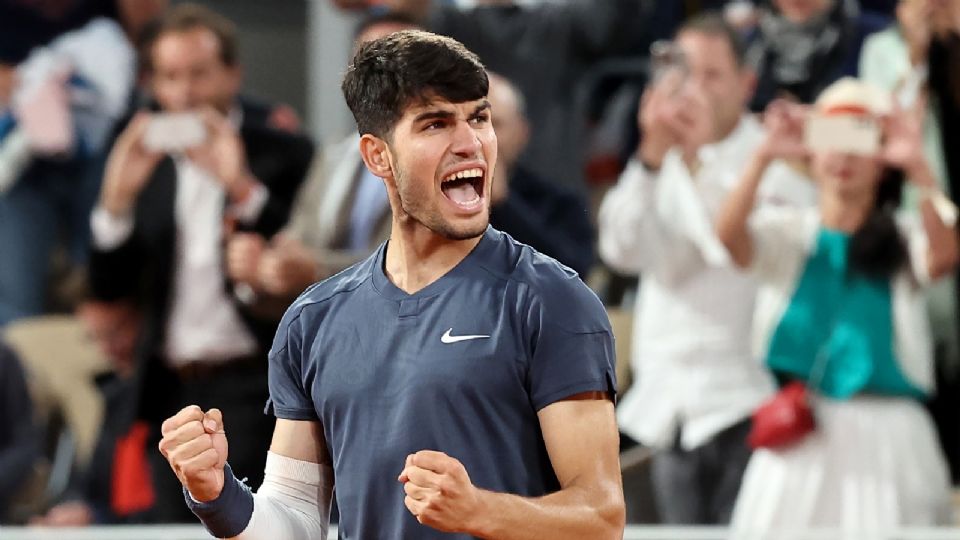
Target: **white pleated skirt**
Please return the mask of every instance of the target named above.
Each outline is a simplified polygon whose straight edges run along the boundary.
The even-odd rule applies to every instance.
[[[772,540],[780,538],[797,538],[796,532],[813,529],[830,529],[844,532],[842,538],[865,540],[872,538],[871,533],[898,527],[948,525],[951,520],[950,484],[948,469],[931,419],[922,405],[913,399],[870,396],[841,401],[819,398],[814,403],[818,429],[796,445],[784,449],[755,451],[747,468],[732,519],[733,538],[740,540]]]

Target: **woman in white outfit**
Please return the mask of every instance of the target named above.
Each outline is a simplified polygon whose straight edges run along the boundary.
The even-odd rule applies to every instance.
[[[832,528],[859,539],[893,527],[942,524],[949,519],[949,476],[932,424],[921,402],[933,391],[933,359],[923,297],[924,286],[952,270],[957,261],[956,208],[939,192],[923,152],[919,122],[909,114],[894,110],[886,93],[853,79],[845,79],[826,89],[812,109],[776,102],[766,112],[768,139],[756,152],[740,184],[727,199],[716,223],[719,237],[739,266],[750,269],[759,280],[753,349],[781,381],[804,380],[812,395],[817,428],[793,445],[756,451],[747,469],[731,523],[737,537],[773,539],[808,529]],[[776,158],[805,162],[820,191],[816,208],[751,214],[763,171]],[[840,126],[849,118],[862,136],[804,142],[804,124],[814,115]],[[896,215],[904,176],[920,194],[920,219],[912,222]],[[871,132],[878,144],[870,145]]]

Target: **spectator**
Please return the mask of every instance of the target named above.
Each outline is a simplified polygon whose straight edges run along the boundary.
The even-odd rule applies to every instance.
[[[920,401],[933,391],[932,349],[923,299],[925,284],[954,270],[957,260],[956,209],[938,189],[923,152],[919,124],[911,114],[893,110],[889,94],[856,80],[844,79],[830,86],[819,98],[812,114],[799,105],[776,101],[766,114],[768,137],[754,152],[737,189],[727,197],[717,223],[718,234],[738,266],[750,269],[760,282],[754,339],[755,352],[782,381],[802,381],[811,397],[817,427],[788,446],[766,447],[753,453],[733,515],[734,530],[749,538],[770,538],[777,531],[826,527],[859,537],[905,526],[929,526],[947,523],[950,517],[949,475],[933,426]],[[773,159],[805,159],[819,188],[818,208],[750,216],[762,173]],[[861,137],[838,139],[811,149],[803,143],[804,124],[815,116],[841,131],[845,122],[856,127]],[[904,175],[923,190],[922,224],[895,217]]]
[[[751,412],[772,393],[772,381],[753,360],[747,345],[753,311],[754,282],[727,265],[725,253],[713,234],[712,217],[742,171],[744,162],[764,138],[762,127],[745,109],[755,82],[754,74],[743,64],[743,46],[735,31],[714,14],[692,19],[680,28],[675,42],[687,64],[670,68],[643,96],[639,122],[643,141],[618,183],[605,197],[600,212],[600,253],[605,262],[618,271],[641,275],[641,287],[635,313],[635,339],[631,361],[637,381],[618,406],[618,420],[624,435],[658,450],[653,459],[653,489],[659,513],[664,522],[682,524],[727,523],[750,454],[745,442]],[[807,182],[781,168],[771,171],[762,196],[764,203],[811,204],[813,197]]]
[[[960,3],[941,0],[902,0],[897,7],[898,25],[868,38],[861,59],[861,75],[863,79],[895,93],[901,106],[913,110],[922,119],[924,130],[924,148],[938,186],[955,201],[960,190],[955,179],[960,173],[960,163],[947,148],[957,148],[947,140],[947,133],[956,141],[956,129],[950,123],[959,119],[958,102],[950,88],[946,74],[950,64],[942,55],[952,47],[956,49],[957,33],[960,29]],[[960,482],[960,406],[960,330],[958,315],[956,275],[939,281],[929,288],[928,300],[938,366],[941,375],[938,385],[940,390],[931,405],[952,470],[954,482]],[[915,193],[910,193],[907,201],[910,208],[916,208]],[[930,62],[931,50],[940,59]]]
[[[333,275],[366,257],[390,235],[390,207],[382,180],[367,171],[360,155],[357,134],[353,134],[326,149],[316,161],[309,179],[298,195],[290,221],[281,233],[268,244],[257,234],[238,234],[231,238],[228,248],[228,273],[234,280],[252,286],[257,293],[261,309],[282,314],[292,300],[309,285]],[[369,16],[358,26],[355,38],[355,49],[361,44],[401,30],[420,28],[414,19],[401,13],[387,12]]]
[[[887,18],[871,13],[861,12],[856,0],[769,0],[759,18],[757,34],[747,56],[759,75],[758,86],[750,106],[753,111],[761,111],[774,99],[782,97],[809,104],[827,86],[843,76],[855,76],[863,40],[869,35],[886,27],[889,22]]]
[[[520,166],[541,178],[554,182],[563,182],[576,189],[583,189],[585,152],[582,130],[572,129],[584,114],[576,100],[577,83],[586,72],[604,59],[630,54],[639,49],[647,34],[646,3],[633,0],[566,0],[535,5],[519,5],[511,1],[483,2],[466,11],[443,2],[428,0],[333,0],[343,7],[363,7],[381,5],[421,17],[427,29],[456,39],[478,54],[488,69],[499,73],[516,85],[524,96],[534,137],[519,160]]]
[[[146,449],[143,423],[133,423],[135,391],[134,371],[136,358],[135,348],[140,336],[142,318],[140,312],[127,302],[107,303],[87,301],[78,308],[77,315],[102,354],[112,366],[112,372],[98,376],[97,383],[105,403],[104,416],[95,450],[87,467],[79,472],[75,485],[61,500],[43,515],[32,518],[30,524],[49,527],[76,527],[148,520],[155,494],[146,468]]]
[[[33,464],[39,453],[39,434],[34,424],[31,400],[22,366],[12,350],[0,342],[0,522],[4,521],[9,510],[8,506],[11,500],[33,469]]]
[[[135,39],[146,19],[158,13],[167,2],[160,0],[66,0],[55,2],[29,2],[21,0],[4,0],[0,2],[0,251],[7,255],[0,262],[0,326],[19,317],[41,314],[48,304],[51,254],[62,238],[70,266],[67,277],[79,277],[87,260],[89,245],[88,218],[99,188],[107,139],[124,110],[134,79],[134,54],[127,37]]]
[[[231,229],[272,237],[287,220],[292,200],[304,177],[314,149],[305,137],[265,127],[238,93],[242,79],[233,24],[222,17],[197,5],[179,4],[161,18],[148,51],[148,72],[152,92],[162,112],[183,112],[201,120],[203,142],[171,155],[147,147],[143,137],[157,116],[140,111],[120,135],[108,160],[99,202],[90,220],[95,244],[91,260],[91,287],[97,299],[107,301],[129,299],[144,307],[144,334],[136,364],[137,400],[136,418],[150,423],[150,435],[159,434],[159,421],[186,403],[218,403],[234,419],[232,428],[267,442],[273,424],[261,411],[266,398],[266,354],[276,322],[254,319],[223,270],[222,243]],[[181,491],[158,452],[151,452],[157,521],[192,521],[192,517],[183,504]],[[263,471],[265,446],[255,444],[233,448],[231,459],[253,473]],[[187,137],[182,131],[172,138]]]
[[[525,115],[525,103],[517,88],[501,76],[491,73],[488,98],[492,107],[492,120],[498,141],[498,162],[492,187],[490,224],[494,227],[571,267],[586,279],[594,258],[594,234],[586,201],[562,182],[548,182],[518,165],[518,160],[530,137],[530,128]]]

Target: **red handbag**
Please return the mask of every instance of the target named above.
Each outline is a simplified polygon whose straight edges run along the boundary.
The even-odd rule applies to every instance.
[[[752,449],[767,448],[780,448],[798,442],[815,429],[814,415],[809,400],[809,393],[806,385],[800,381],[793,381],[786,385],[772,398],[763,404],[754,412],[751,430],[748,436],[748,443]]]

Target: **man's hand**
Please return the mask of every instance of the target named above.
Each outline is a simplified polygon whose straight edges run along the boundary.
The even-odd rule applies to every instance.
[[[404,490],[406,494],[405,505],[420,523],[441,531],[452,532],[470,532],[472,528],[469,522],[479,514],[478,510],[481,505],[481,490],[473,485],[462,463],[456,459],[440,452],[424,450],[408,456],[405,467],[397,479],[404,484]]]
[[[159,448],[182,484],[187,488],[193,498],[200,502],[209,502],[219,497],[224,485],[224,468],[228,454],[228,444],[223,427],[222,413],[217,409],[212,409],[205,413],[196,404],[185,408],[162,424],[163,438],[159,444]]]
[[[659,169],[665,156],[670,149],[680,143],[681,134],[679,125],[673,117],[674,111],[670,104],[681,83],[681,74],[677,72],[671,72],[645,91],[641,99],[638,124],[641,134],[641,142],[638,152],[638,156],[645,165],[655,169]]]
[[[239,135],[227,118],[212,108],[207,108],[198,112],[207,130],[207,138],[202,145],[187,150],[187,155],[192,161],[212,174],[224,187],[232,201],[242,201],[253,186],[255,181],[248,171],[244,147]]]
[[[108,212],[115,216],[127,215],[131,212],[138,197],[163,154],[147,150],[142,143],[144,134],[152,117],[147,113],[141,112],[135,116],[127,127],[121,134],[110,153],[106,166],[101,194],[100,203]]]
[[[712,142],[715,136],[714,114],[705,95],[697,89],[691,87],[676,100],[673,113],[680,128],[680,144],[683,151],[684,160],[691,169],[697,161],[697,154],[700,148]]]
[[[312,253],[300,242],[286,236],[281,233],[274,237],[271,249],[265,252],[261,260],[258,270],[258,280],[261,287],[271,294],[279,296],[290,296],[298,294],[310,285],[317,281],[318,273],[318,264]]]
[[[671,71],[653,85],[643,96],[638,120],[642,136],[639,154],[641,161],[652,168],[659,169],[666,154],[674,147],[680,147],[688,164],[693,161],[700,147],[711,142],[714,136],[713,114],[705,97],[686,83],[681,72]]]
[[[227,270],[228,277],[235,282],[257,285],[258,273],[266,247],[264,239],[260,235],[252,233],[234,233],[229,239],[226,250]]]
[[[809,150],[804,143],[803,139],[806,119],[808,115],[809,107],[789,102],[785,100],[774,100],[764,112],[763,121],[766,132],[766,138],[757,151],[766,163],[775,159],[801,159],[809,156]]]

